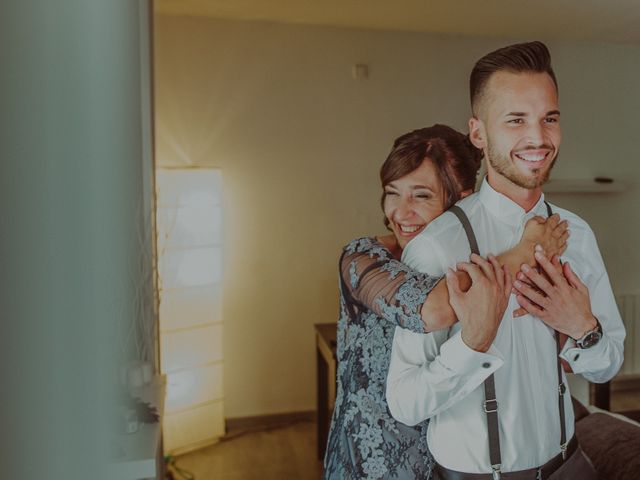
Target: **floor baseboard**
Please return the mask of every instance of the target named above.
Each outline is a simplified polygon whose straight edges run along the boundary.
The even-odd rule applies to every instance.
[[[249,430],[270,428],[274,428],[298,422],[306,421],[311,422],[316,420],[316,410],[312,411],[306,411],[254,416],[247,417],[227,418],[225,422],[227,435],[231,435],[235,432]]]

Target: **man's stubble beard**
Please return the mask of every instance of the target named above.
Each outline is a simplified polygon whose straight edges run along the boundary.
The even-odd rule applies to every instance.
[[[524,175],[518,171],[516,166],[511,162],[511,158],[497,153],[493,150],[491,142],[487,142],[487,161],[497,173],[504,177],[514,184],[522,188],[532,190],[541,186],[548,181],[552,169],[558,157],[558,152],[547,170],[539,175],[533,177]],[[535,169],[531,172],[539,173],[541,169]]]

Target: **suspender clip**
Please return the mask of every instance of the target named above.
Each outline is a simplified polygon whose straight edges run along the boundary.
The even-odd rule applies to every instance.
[[[560,445],[561,449],[562,457],[563,461],[566,460],[567,450],[567,444],[565,441],[565,443]]]
[[[566,390],[566,386],[563,381],[559,385],[559,393],[561,396],[565,394]]]
[[[536,472],[536,480],[542,480],[542,469],[543,468],[539,467]]]
[[[494,398],[495,399],[486,400],[484,403],[484,412],[487,413],[493,413],[498,411],[498,403],[496,399]]]
[[[494,464],[496,465],[492,465],[492,467],[493,473],[492,471],[493,480],[500,480],[501,476],[501,464]]]

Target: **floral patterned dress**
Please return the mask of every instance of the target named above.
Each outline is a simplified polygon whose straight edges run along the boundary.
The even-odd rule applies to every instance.
[[[340,312],[337,341],[337,393],[324,464],[324,478],[333,480],[368,479],[430,479],[433,461],[426,444],[427,421],[412,428],[394,420],[388,409],[385,397],[386,382],[394,330],[397,325],[415,332],[424,333],[420,312],[427,295],[439,280],[412,270],[394,258],[389,250],[373,238],[362,238],[353,241],[345,247],[340,262],[341,286]]]

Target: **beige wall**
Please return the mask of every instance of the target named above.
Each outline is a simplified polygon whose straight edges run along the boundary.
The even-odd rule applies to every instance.
[[[157,162],[165,166],[208,165],[224,169],[225,239],[225,416],[234,417],[315,409],[314,323],[337,320],[337,262],[341,246],[354,237],[382,233],[377,172],[395,137],[407,130],[440,122],[465,130],[468,111],[467,78],[474,61],[484,53],[512,41],[470,38],[160,16],[156,20],[156,76]],[[632,47],[549,42],[560,84],[565,141],[555,177],[587,177],[607,175],[637,183],[640,173],[636,112],[640,111],[640,94],[636,86],[640,71],[640,48]],[[640,291],[640,254],[633,250],[639,236],[638,191],[636,187],[621,195],[557,196],[552,200],[578,212],[594,226],[617,291]],[[362,82],[351,78],[354,63],[369,63],[370,78]]]

